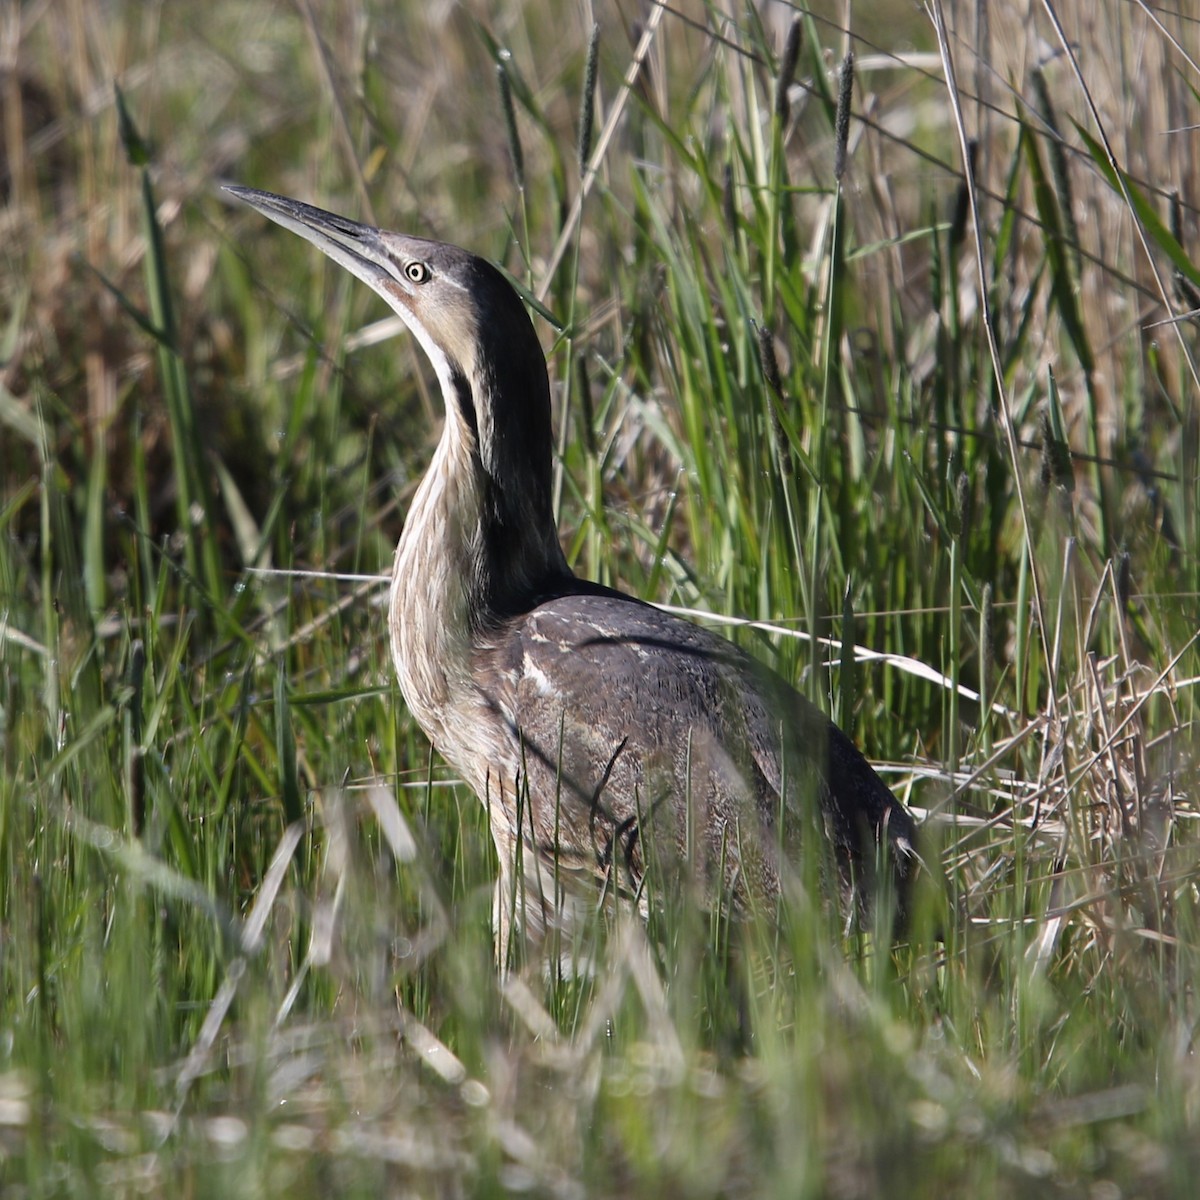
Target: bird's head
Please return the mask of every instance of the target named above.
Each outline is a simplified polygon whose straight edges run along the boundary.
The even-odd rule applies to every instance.
[[[548,379],[542,350],[520,297],[498,269],[484,259],[452,245],[377,229],[286,197],[229,184],[227,190],[285,228],[299,234],[380,294],[415,336],[435,368],[445,399],[448,435],[472,457],[480,477],[485,523],[483,543],[516,562],[527,560],[521,573],[535,583],[538,574],[566,572],[554,527],[551,496],[552,436]],[[500,563],[482,564],[488,573],[501,572]]]
[[[299,234],[382,296],[414,335],[432,363],[446,399],[448,420],[458,420],[473,440],[485,468],[502,483],[506,472],[522,466],[507,443],[515,436],[529,456],[549,462],[551,446],[549,396],[545,358],[521,301],[509,283],[490,262],[456,246],[371,227],[285,196],[229,185],[227,190],[285,228]]]

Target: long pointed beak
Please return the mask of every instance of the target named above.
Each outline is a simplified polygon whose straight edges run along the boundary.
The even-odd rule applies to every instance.
[[[287,197],[227,183],[223,188],[279,224],[309,241],[329,257],[376,290],[381,292],[384,281],[394,281],[390,261],[377,229]],[[396,294],[393,290],[384,296],[390,299]]]

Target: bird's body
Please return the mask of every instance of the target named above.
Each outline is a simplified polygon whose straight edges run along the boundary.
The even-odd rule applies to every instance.
[[[396,554],[389,606],[390,645],[404,699],[433,744],[486,805],[500,864],[494,925],[501,950],[517,928],[536,944],[554,927],[568,932],[580,902],[606,891],[646,908],[648,886],[670,886],[677,870],[736,905],[784,891],[798,838],[823,824],[846,880],[872,877],[877,847],[887,845],[901,901],[913,859],[914,821],[840,730],[778,677],[723,638],[628,596],[574,576],[561,552],[552,511],[550,400],[544,358],[523,305],[493,266],[455,247],[380,231],[272,194],[233,188],[235,194],[315,244],[379,292],[413,331],[434,365],[448,409],[442,438],[412,504]]]

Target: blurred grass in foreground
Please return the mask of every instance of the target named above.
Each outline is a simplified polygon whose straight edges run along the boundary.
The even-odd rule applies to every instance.
[[[851,30],[803,13],[788,66],[789,7],[599,9],[590,157],[577,146],[592,19],[542,4],[158,7],[61,1],[13,10],[1,86],[4,269],[0,281],[0,1180],[5,1196],[502,1194],[741,1195],[1191,1195],[1196,1167],[1197,717],[1200,476],[1194,247],[1200,190],[1193,21],[1180,11],[1065,2],[947,30],[958,90],[948,91],[933,27],[907,8],[855,12]],[[441,419],[426,367],[408,339],[379,346],[381,305],[328,262],[220,198],[222,177],[489,253],[543,305],[560,440],[561,534],[578,571],[658,601],[760,622],[728,629],[832,710],[925,821],[930,883],[911,944],[888,951],[814,904],[783,923],[732,930],[680,901],[640,926],[597,927],[599,968],[588,983],[495,975],[489,925],[493,868],[484,812],[430,755],[391,683],[378,585]],[[855,51],[848,141],[838,155],[836,108],[847,49]],[[970,143],[975,203],[965,186],[959,120]]]

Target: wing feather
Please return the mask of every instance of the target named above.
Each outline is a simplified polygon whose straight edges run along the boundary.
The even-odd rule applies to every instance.
[[[822,818],[847,871],[874,860],[867,847],[879,838],[890,838],[902,883],[915,832],[911,818],[844,734],[785,682],[729,642],[707,630],[616,593],[600,590],[550,599],[509,622],[481,650],[481,676],[497,682],[487,701],[504,718],[518,747],[537,839],[579,868],[617,876],[632,891],[640,885],[651,837],[658,858],[666,852],[685,860],[712,882],[772,894],[779,888],[781,868],[815,814]]]

